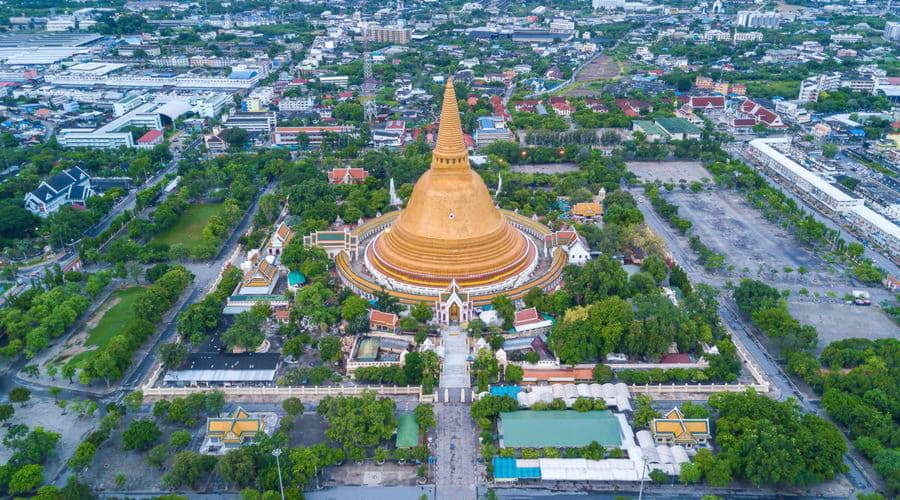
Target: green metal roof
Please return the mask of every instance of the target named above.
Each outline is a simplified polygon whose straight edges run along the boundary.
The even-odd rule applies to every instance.
[[[405,413],[398,416],[398,424],[396,442],[396,448],[407,448],[417,446],[419,442],[419,427],[415,420],[414,414]]]
[[[667,117],[663,118],[658,118],[655,123],[661,128],[670,133],[695,134],[700,134],[701,130],[690,122],[682,118],[676,117]]]
[[[654,135],[662,137],[668,137],[664,130],[651,121],[639,120],[632,123],[639,128],[643,132],[648,135]]]
[[[515,448],[538,447],[582,447],[596,441],[605,447],[617,447],[621,445],[621,431],[618,419],[609,410],[582,412],[571,410],[558,410],[536,411],[527,410],[501,413],[501,446]]]

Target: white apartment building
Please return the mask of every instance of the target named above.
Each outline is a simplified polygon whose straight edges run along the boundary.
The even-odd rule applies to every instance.
[[[900,256],[900,228],[896,224],[864,205],[853,206],[849,211],[845,213],[845,219],[868,239],[885,249],[892,258]]]
[[[210,93],[202,96],[194,102],[193,111],[199,115],[206,118],[214,118],[220,114],[233,100],[231,95],[226,93]]]
[[[726,42],[731,41],[731,36],[730,32],[714,29],[704,32],[703,38],[708,41],[721,41]]]
[[[127,96],[113,104],[113,114],[116,118],[122,116],[143,104],[150,98],[147,94],[135,93]]]
[[[840,73],[832,73],[813,76],[802,81],[799,92],[798,101],[803,102],[817,102],[819,93],[836,90],[841,86],[842,77]]]
[[[549,23],[549,28],[552,32],[567,33],[573,32],[575,29],[575,24],[573,21],[562,19],[555,19]]]
[[[846,214],[851,208],[863,206],[863,200],[852,197],[804,167],[780,151],[776,147],[783,149],[790,147],[790,139],[785,137],[773,138],[755,139],[749,142],[746,147],[747,154],[752,157],[765,169],[784,179],[790,188],[801,192],[806,198],[810,199],[824,212],[831,214]]]
[[[753,32],[735,32],[733,39],[734,43],[752,41],[759,42],[763,40],[763,36],[761,32],[755,31]]]
[[[778,28],[780,24],[780,13],[773,12],[739,11],[735,23],[738,26],[750,28],[767,28],[771,29]]]
[[[625,9],[625,0],[592,0],[592,8],[595,10],[610,10]]]
[[[311,96],[306,97],[285,98],[278,102],[278,107],[280,111],[302,112],[311,110],[315,104],[315,99]]]
[[[884,30],[883,37],[885,40],[892,41],[896,41],[900,40],[900,23],[896,22],[887,22]]]
[[[860,35],[856,34],[835,34],[830,36],[830,41],[837,43],[853,43],[861,41],[864,38]]]

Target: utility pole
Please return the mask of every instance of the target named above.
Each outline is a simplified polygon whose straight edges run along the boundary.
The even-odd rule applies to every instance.
[[[279,482],[281,497],[282,500],[285,500],[283,488],[282,476],[280,466],[280,455],[282,454],[282,450],[279,448],[274,448],[271,453],[276,459],[277,466],[278,472]]]

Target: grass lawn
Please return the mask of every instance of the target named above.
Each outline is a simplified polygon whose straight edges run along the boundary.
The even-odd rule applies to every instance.
[[[223,204],[197,204],[189,207],[183,213],[176,224],[155,236],[152,241],[154,243],[163,243],[171,246],[177,243],[183,244],[191,251],[202,243],[201,233],[211,217],[220,213],[224,208]]]
[[[104,304],[100,306],[101,311],[107,308],[107,304],[113,301],[117,301],[113,306],[109,307],[97,323],[88,333],[84,346],[97,346],[98,350],[104,346],[119,332],[126,322],[133,314],[133,307],[138,297],[145,291],[145,287],[135,286],[120,289],[113,292]],[[77,354],[67,362],[76,364],[80,363],[93,355],[94,349]]]

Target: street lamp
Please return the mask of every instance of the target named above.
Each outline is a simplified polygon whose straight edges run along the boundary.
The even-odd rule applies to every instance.
[[[281,495],[281,499],[284,500],[284,494],[283,489],[282,476],[280,468],[280,460],[279,458],[283,451],[279,448],[274,448],[271,453],[276,459],[278,472],[280,491]]]

